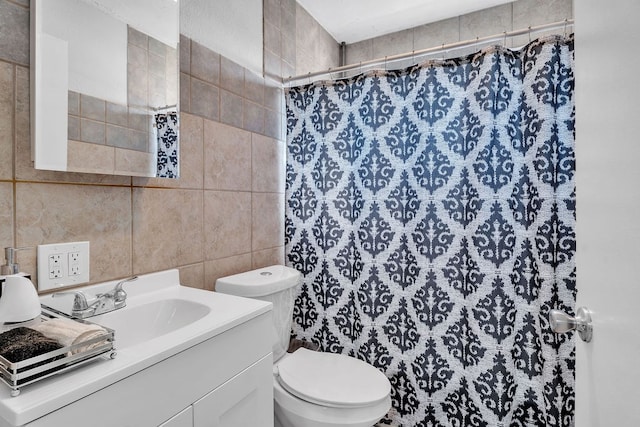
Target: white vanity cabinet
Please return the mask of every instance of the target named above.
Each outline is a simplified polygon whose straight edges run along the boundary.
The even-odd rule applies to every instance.
[[[189,405],[189,407],[182,411],[178,414],[173,417],[169,420],[161,424],[159,427],[193,427],[193,407]]]
[[[107,427],[158,427],[273,427],[273,410],[272,359],[270,334],[271,312],[269,311],[150,366],[132,375],[27,424],[28,427],[76,426]]]

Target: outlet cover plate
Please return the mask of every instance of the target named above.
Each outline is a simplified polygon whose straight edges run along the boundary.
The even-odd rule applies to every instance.
[[[37,252],[38,288],[41,291],[64,288],[64,287],[73,286],[89,282],[90,273],[89,268],[90,262],[88,241],[64,243],[55,244],[38,245]],[[51,267],[52,259],[59,260],[54,271]]]

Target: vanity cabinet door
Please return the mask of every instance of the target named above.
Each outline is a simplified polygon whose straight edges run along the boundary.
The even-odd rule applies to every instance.
[[[194,403],[193,407],[194,413],[194,427],[273,427],[273,386],[272,357],[270,355],[257,362]]]
[[[159,427],[193,427],[193,409],[191,405],[189,407],[179,413],[167,421],[161,424]]]

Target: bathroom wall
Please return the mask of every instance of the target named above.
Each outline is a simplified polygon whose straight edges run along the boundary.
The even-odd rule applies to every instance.
[[[346,65],[393,55],[496,34],[573,18],[573,0],[518,0],[510,3],[461,16],[416,27],[347,45],[346,50]],[[296,60],[295,75],[303,75],[310,72],[321,71],[339,66],[340,40],[336,40],[300,5],[296,3]],[[529,40],[527,35],[510,39],[507,46],[516,47],[526,44]],[[466,50],[451,51],[450,56],[458,56],[470,51]],[[283,68],[282,75],[286,77],[293,75],[288,68]],[[392,64],[398,68],[409,65],[407,62]],[[265,0],[266,4],[279,0]],[[533,37],[538,37],[545,34],[541,33]],[[476,46],[469,49],[477,50]]]
[[[334,39],[303,7],[296,3],[296,66],[295,73],[287,74],[282,75],[288,77],[292,75],[302,75],[310,72],[326,70],[330,68],[336,68],[340,63],[340,53],[339,42]]]
[[[347,45],[347,64],[352,64],[402,53],[439,46],[455,42],[468,40],[501,33],[564,20],[573,18],[573,0],[518,0],[513,2],[453,18],[424,25]],[[521,36],[508,41],[508,47],[516,47],[526,44],[529,40],[528,36]],[[450,56],[459,56],[464,51],[458,51]]]
[[[284,151],[281,89],[226,58],[183,36],[180,48],[181,109],[181,177],[177,180],[124,177],[34,170],[30,162],[29,67],[29,0],[0,0],[0,246],[31,247],[17,255],[22,270],[36,275],[36,244],[89,240],[91,244],[91,282],[97,282],[176,267],[180,269],[182,284],[211,290],[215,279],[220,276],[283,261]]]

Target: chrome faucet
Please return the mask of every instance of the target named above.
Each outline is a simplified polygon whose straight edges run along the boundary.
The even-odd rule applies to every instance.
[[[96,294],[94,299],[88,300],[86,294],[82,291],[70,291],[54,293],[52,297],[68,295],[74,295],[74,299],[71,314],[74,317],[83,319],[112,311],[126,306],[126,302],[127,294],[123,288],[125,283],[137,280],[139,276],[134,276],[118,282],[114,288],[110,292]]]

